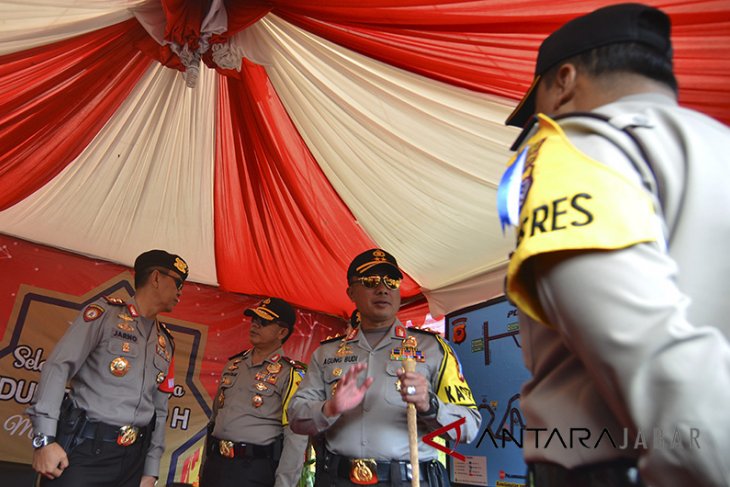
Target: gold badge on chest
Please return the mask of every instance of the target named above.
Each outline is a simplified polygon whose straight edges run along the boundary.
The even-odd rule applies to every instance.
[[[110,370],[113,375],[117,377],[121,377],[126,375],[130,367],[129,361],[123,357],[117,357],[111,361],[110,366]]]

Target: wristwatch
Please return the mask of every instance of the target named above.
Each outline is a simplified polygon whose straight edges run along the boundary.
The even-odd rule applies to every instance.
[[[433,416],[437,414],[439,407],[439,401],[437,396],[432,390],[429,394],[429,409],[425,412],[419,414],[425,416]]]
[[[55,441],[55,437],[48,436],[42,433],[36,433],[32,440],[32,445],[34,449],[38,449],[43,447]]]

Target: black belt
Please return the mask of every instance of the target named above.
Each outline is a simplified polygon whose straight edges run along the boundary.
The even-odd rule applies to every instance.
[[[537,462],[528,464],[529,475],[531,480],[530,485],[537,487],[573,487],[597,485],[604,487],[641,487],[646,486],[639,477],[636,461],[627,459],[593,464],[570,469],[556,464],[544,462]]]
[[[220,439],[210,436],[209,445],[209,452],[213,452],[219,456],[230,458],[248,457],[261,458],[266,458],[275,459],[275,445],[276,443],[268,445],[260,445],[244,443],[238,443]],[[220,446],[222,442],[226,442],[231,450],[231,455],[223,455]]]
[[[412,479],[411,464],[407,461],[385,461],[375,460],[374,470],[377,472],[378,483],[389,482],[395,476],[395,480],[399,482],[408,482]],[[336,469],[338,476],[345,479],[350,479],[351,470],[356,462],[362,459],[356,459],[333,454],[327,451],[327,462],[332,469]],[[435,466],[438,462],[434,460],[419,462],[420,476],[420,480],[426,479],[428,468]]]
[[[145,437],[149,433],[150,427],[148,426],[135,427],[127,426],[117,426],[111,425],[101,422],[97,422],[88,421],[84,425],[79,434],[80,437],[87,439],[92,439],[105,442],[118,442],[119,438],[124,435],[127,428],[136,428],[136,432],[133,440],[126,447]],[[128,434],[126,438],[131,438]]]

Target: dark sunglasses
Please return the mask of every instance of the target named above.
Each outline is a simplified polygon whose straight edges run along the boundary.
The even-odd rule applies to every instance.
[[[181,278],[174,275],[168,273],[160,269],[157,269],[159,273],[171,278],[174,280],[176,287],[178,291],[182,290],[184,284],[184,280]]]
[[[287,326],[276,320],[269,321],[263,319],[258,316],[253,316],[251,322],[252,320],[252,324],[256,324],[261,327],[266,327],[273,324],[276,324],[280,326]]]
[[[367,288],[372,289],[376,288],[380,285],[381,281],[387,289],[395,290],[399,288],[401,283],[401,279],[397,278],[393,278],[388,276],[373,275],[367,276],[354,278],[352,282],[358,282]]]

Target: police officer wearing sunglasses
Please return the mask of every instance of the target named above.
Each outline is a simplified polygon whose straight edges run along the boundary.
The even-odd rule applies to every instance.
[[[32,405],[27,411],[33,423],[33,467],[41,476],[40,485],[80,487],[94,485],[112,485],[118,487],[153,486],[158,476],[163,451],[168,399],[171,391],[173,339],[166,326],[157,319],[158,313],[171,311],[179,302],[184,281],[188,276],[188,266],[181,257],[162,250],[152,250],[139,255],[134,263],[136,295],[127,301],[117,298],[105,297],[90,303],[71,325],[44,364]],[[71,391],[63,396],[68,381]]]
[[[406,405],[411,402],[417,408],[419,437],[462,418],[466,419],[461,431],[462,441],[472,441],[478,433],[481,418],[453,350],[439,335],[405,326],[395,317],[400,305],[400,286],[403,276],[394,257],[381,249],[371,249],[355,257],[347,271],[348,287],[346,292],[357,308],[352,329],[347,335],[324,341],[313,353],[307,375],[290,403],[289,414],[292,431],[319,437],[316,479],[316,486],[388,485],[409,486],[413,468],[420,468],[421,485],[436,486],[448,485],[448,478],[435,450],[419,440],[419,466],[410,465]],[[416,360],[416,372],[405,373],[402,366],[406,357]],[[456,436],[456,429],[449,432],[453,440]]]

